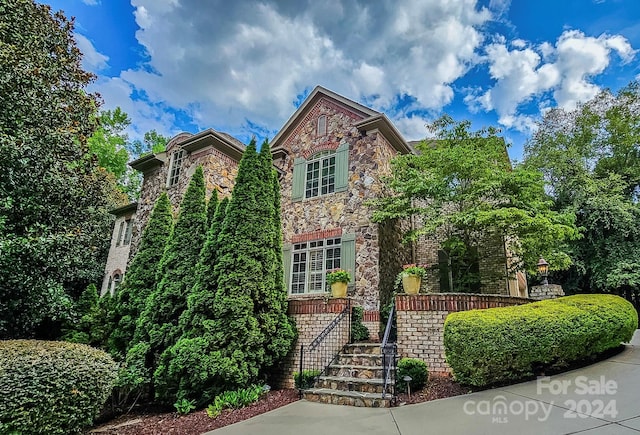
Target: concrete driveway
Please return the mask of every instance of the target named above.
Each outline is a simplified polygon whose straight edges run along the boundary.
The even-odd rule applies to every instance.
[[[419,435],[430,434],[577,434],[620,435],[640,433],[640,332],[636,331],[634,338],[623,352],[609,359],[581,369],[538,380],[451,398],[387,409],[360,408],[313,403],[302,400],[242,422],[206,433],[213,435],[253,434],[270,435],[294,434],[299,435],[384,434]]]

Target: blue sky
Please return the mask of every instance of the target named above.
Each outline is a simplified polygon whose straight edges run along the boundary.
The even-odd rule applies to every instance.
[[[132,119],[129,138],[138,138],[151,128],[171,137],[181,131],[196,132],[209,127],[229,133],[246,143],[252,135],[272,138],[312,88],[318,84],[387,114],[409,141],[428,136],[426,124],[444,113],[472,121],[474,130],[488,125],[501,128],[515,160],[522,159],[522,146],[545,110],[552,107],[572,108],[606,88],[616,91],[640,76],[640,2],[636,0],[404,0],[373,1],[359,0],[260,0],[130,0],[49,0],[47,4],[76,18],[76,39],[85,56],[84,67],[99,76],[91,88],[102,95],[105,110],[120,106]]]

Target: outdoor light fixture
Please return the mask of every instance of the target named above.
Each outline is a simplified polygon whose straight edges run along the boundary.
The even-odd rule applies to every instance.
[[[410,381],[413,379],[408,375],[407,375],[403,377],[403,379],[405,382],[407,386],[407,393],[410,398]]]
[[[547,280],[548,275],[549,265],[541,256],[537,264],[537,269],[539,274],[542,278],[542,280],[541,284],[544,285],[548,285],[548,278]]]

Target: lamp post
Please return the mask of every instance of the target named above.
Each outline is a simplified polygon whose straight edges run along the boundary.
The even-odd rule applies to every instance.
[[[548,285],[548,278],[547,280],[548,275],[549,265],[541,256],[537,264],[537,269],[539,274],[542,278],[542,280],[541,284],[544,285]]]

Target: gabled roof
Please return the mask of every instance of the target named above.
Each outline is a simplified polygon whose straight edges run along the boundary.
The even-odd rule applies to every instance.
[[[191,136],[180,143],[181,147],[188,152],[191,153],[209,146],[213,147],[236,161],[239,161],[246,146],[230,135],[229,135],[210,128]]]
[[[302,118],[321,98],[325,97],[333,100],[347,107],[356,113],[361,115],[364,119],[356,123],[356,127],[361,130],[366,132],[378,129],[389,141],[395,149],[402,153],[408,153],[412,151],[402,136],[388,118],[383,114],[320,86],[316,86],[312,92],[298,108],[281,129],[272,141],[272,151],[274,157],[286,152],[282,147],[281,142],[290,134],[297,124],[298,120]]]
[[[166,159],[166,153],[162,152],[162,153],[153,154],[153,153],[143,156],[129,163],[129,166],[138,171],[145,172],[150,170],[165,163]]]
[[[116,216],[126,215],[125,214],[131,213],[137,210],[138,203],[137,202],[133,202],[111,210],[108,212]]]

